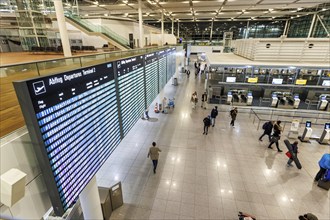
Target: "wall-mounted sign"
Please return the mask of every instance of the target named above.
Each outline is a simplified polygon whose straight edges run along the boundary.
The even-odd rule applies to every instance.
[[[295,84],[298,85],[306,85],[307,81],[306,79],[297,79]]]
[[[258,77],[253,77],[255,78],[248,78],[248,83],[257,83],[258,81]]]

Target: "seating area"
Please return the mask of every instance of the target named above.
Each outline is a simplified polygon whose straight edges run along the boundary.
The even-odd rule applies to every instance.
[[[47,53],[63,53],[63,48],[62,46],[52,47],[44,47],[32,46],[30,51],[32,54]],[[96,48],[93,46],[71,46],[71,50],[73,53],[77,52],[92,51],[96,51]]]

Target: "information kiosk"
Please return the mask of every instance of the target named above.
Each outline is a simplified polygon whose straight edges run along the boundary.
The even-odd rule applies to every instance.
[[[230,90],[227,94],[227,104],[231,104],[232,102],[232,97],[233,99],[232,93]]]
[[[272,96],[271,105],[269,106],[273,107],[277,107],[278,102],[278,98],[276,94],[272,94]]]
[[[325,110],[328,103],[327,99],[326,101],[326,96],[321,96],[318,104],[318,110]]]
[[[298,109],[299,107],[300,102],[299,95],[297,94],[294,95],[294,100],[293,107],[294,109]]]
[[[302,136],[298,138],[301,140],[299,141],[305,142],[309,142],[309,140],[312,134],[311,122],[310,121],[306,121],[306,125]]]
[[[247,99],[247,105],[252,105],[253,98],[252,93],[253,92],[248,92]]]
[[[320,138],[318,141],[320,144],[329,144],[330,136],[330,123],[325,123],[324,129]]]

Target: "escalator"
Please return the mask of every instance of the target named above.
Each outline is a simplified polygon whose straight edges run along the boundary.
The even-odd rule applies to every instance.
[[[67,15],[66,17],[66,21],[83,32],[89,35],[91,35],[100,36],[113,45],[122,50],[126,50],[130,49],[128,40],[125,39],[121,36],[114,32],[108,28],[100,25],[96,25],[90,22],[85,19],[80,19],[79,17],[71,15]]]

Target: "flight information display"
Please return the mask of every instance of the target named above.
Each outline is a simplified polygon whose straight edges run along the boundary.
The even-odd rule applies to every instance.
[[[176,49],[174,48],[170,48],[166,50],[167,54],[167,83],[175,73],[176,71]]]
[[[165,50],[160,50],[162,51],[158,51],[159,63],[159,91],[161,91],[163,89],[167,82],[166,74],[167,68],[167,63],[166,65],[167,59],[166,60],[167,54]]]
[[[158,91],[158,56],[156,52],[148,54],[145,55],[145,67],[146,87],[146,101],[147,106],[151,106],[150,105],[157,96],[159,92]]]
[[[32,141],[33,145],[37,147],[36,152],[39,161],[54,210],[57,215],[61,215],[76,202],[81,192],[93,177],[119,143],[121,139],[118,112],[116,89],[115,84],[113,63],[107,63],[91,67],[21,82],[15,82],[14,84]]]
[[[144,56],[138,56],[121,60],[115,62],[117,66],[117,74],[119,94],[121,115],[122,119],[122,125],[124,136],[125,136],[141,116],[145,109],[144,75],[144,67],[143,69]]]

